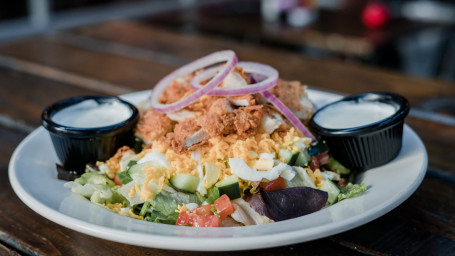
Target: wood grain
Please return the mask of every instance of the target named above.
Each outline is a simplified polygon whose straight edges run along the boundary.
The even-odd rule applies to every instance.
[[[40,117],[44,108],[49,105],[58,100],[68,98],[73,96],[105,94],[107,93],[82,88],[44,78],[38,76],[25,74],[20,72],[12,71],[4,68],[0,68],[0,111],[1,115],[33,127],[40,126]]]
[[[45,36],[0,46],[0,55],[22,60],[89,78],[136,90],[147,89],[165,74],[180,65],[211,52],[222,49],[234,49],[241,59],[268,63],[278,68],[282,77],[304,81],[315,88],[345,93],[353,93],[374,90],[387,90],[403,94],[416,106],[423,101],[440,97],[455,98],[455,86],[441,81],[407,77],[394,72],[373,69],[356,65],[348,65],[335,61],[323,61],[310,59],[295,53],[223,39],[214,36],[190,35],[130,22],[111,22],[57,34],[51,37]],[[58,99],[77,95],[105,93],[79,85],[68,80],[63,81],[48,75],[42,76],[4,64],[0,69],[0,117],[5,117],[17,126],[0,121],[0,203],[0,254],[77,255],[232,255],[232,252],[191,252],[164,250],[127,245],[99,239],[68,229],[38,215],[19,200],[8,181],[8,163],[13,151],[29,130],[16,127],[39,127],[41,111],[44,107]],[[455,204],[452,200],[455,196],[455,130],[453,126],[410,117],[406,121],[423,139],[430,157],[430,168],[422,184],[412,196],[401,205],[387,214],[358,228],[334,236],[305,243],[268,249],[236,252],[236,255],[334,255],[451,255],[455,249]]]
[[[170,72],[174,68],[161,64],[157,64],[152,62],[128,58],[112,54],[97,52],[57,43],[38,36],[37,38],[29,39],[7,45],[0,46],[0,54],[34,63],[59,69],[68,72],[104,81],[124,87],[130,87],[139,90],[149,89],[156,83],[158,79]]]

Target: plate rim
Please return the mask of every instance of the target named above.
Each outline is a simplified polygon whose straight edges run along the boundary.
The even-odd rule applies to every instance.
[[[139,233],[135,232],[133,237],[130,232],[87,222],[65,214],[50,207],[36,199],[25,190],[20,183],[16,175],[16,164],[19,154],[28,144],[34,137],[45,131],[43,127],[39,127],[24,138],[15,149],[11,157],[8,168],[9,179],[12,187],[17,196],[30,208],[37,213],[53,222],[81,233],[92,236],[121,243],[154,248],[177,250],[196,251],[231,251],[266,248],[281,246],[314,240],[343,232],[355,228],[373,220],[391,211],[411,196],[420,185],[425,175],[428,164],[428,155],[425,146],[419,136],[406,123],[404,131],[408,132],[417,139],[422,148],[424,157],[422,165],[410,188],[406,190],[394,200],[389,200],[382,203],[373,208],[368,209],[361,213],[342,221],[329,223],[309,228],[302,230],[255,236],[250,236],[207,238],[203,239],[210,239],[210,243],[205,243],[206,247],[202,247],[198,246],[202,238],[194,237],[184,237],[168,236],[146,233]],[[140,95],[151,90],[145,91],[134,92],[130,94],[121,96],[122,97],[135,94]],[[338,94],[316,90],[309,90],[325,94],[334,95],[338,96]],[[256,239],[267,240],[267,243],[252,243]],[[178,227],[185,229],[195,229],[191,227]],[[180,243],[176,245],[177,239]],[[235,243],[235,248],[231,247]],[[313,231],[317,230],[316,235]],[[154,242],[156,238],[158,242]],[[228,238],[229,242],[225,242]]]

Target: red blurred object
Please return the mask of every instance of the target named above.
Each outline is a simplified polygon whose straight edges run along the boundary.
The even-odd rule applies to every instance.
[[[378,28],[382,27],[386,24],[390,17],[389,12],[387,5],[380,1],[375,1],[367,4],[362,13],[362,20],[364,25],[369,28]]]

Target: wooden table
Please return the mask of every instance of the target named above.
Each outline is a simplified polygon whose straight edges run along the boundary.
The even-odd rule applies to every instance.
[[[282,78],[304,81],[312,88],[346,94],[373,91],[390,91],[404,95],[411,103],[413,110],[406,121],[419,135],[425,143],[429,157],[429,167],[423,183],[411,197],[395,209],[381,217],[365,225],[337,235],[309,242],[269,249],[235,252],[239,255],[341,255],[453,255],[455,248],[455,160],[455,123],[454,118],[455,84],[404,76],[397,73],[338,62],[310,59],[295,53],[202,34],[192,35],[129,21],[113,21],[35,37],[0,46],[0,164],[0,255],[191,255],[195,253],[137,247],[99,239],[68,229],[38,215],[21,202],[12,189],[8,179],[8,163],[13,151],[21,140],[40,124],[40,113],[45,106],[59,99],[84,94],[102,94],[115,95],[152,88],[159,79],[182,64],[217,50],[226,49],[235,50],[241,60],[258,61],[277,67]],[[446,105],[433,107],[436,99],[445,99]],[[197,253],[208,255],[229,255],[233,253]]]

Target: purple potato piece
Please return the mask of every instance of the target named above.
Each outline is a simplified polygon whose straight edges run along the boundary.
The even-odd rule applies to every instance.
[[[308,187],[294,187],[281,190],[267,192],[261,191],[262,197],[268,210],[268,213],[272,216],[267,216],[276,221],[286,220],[306,215],[320,210],[326,205],[328,198],[328,193],[324,191],[319,190]]]

